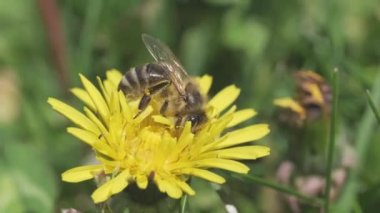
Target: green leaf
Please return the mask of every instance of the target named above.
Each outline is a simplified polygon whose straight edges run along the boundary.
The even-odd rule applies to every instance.
[[[255,17],[244,18],[244,11],[240,9],[235,9],[228,12],[223,21],[223,29],[222,38],[224,43],[231,48],[243,50],[250,57],[254,57],[263,54],[265,48],[268,42],[269,37],[268,28],[260,22],[259,23]]]
[[[23,144],[15,142],[16,143],[8,143],[6,150],[4,153],[4,163],[3,167],[4,169],[2,181],[5,182],[13,182],[13,187],[8,187],[8,194],[14,195],[14,202],[22,204],[23,209],[29,212],[53,212],[55,199],[57,194],[56,185],[52,171],[51,171],[48,163],[41,153],[35,147],[30,144],[24,143]],[[2,206],[0,206],[0,212],[10,212],[8,211],[3,211]]]
[[[375,103],[372,97],[371,96],[370,92],[368,90],[366,91],[369,104],[379,124],[380,124],[380,117],[379,110],[376,108]]]
[[[12,174],[8,171],[4,165],[0,165],[0,189],[1,187],[0,194],[0,212],[24,212],[25,210],[21,197],[17,189],[17,183],[12,176]]]
[[[247,4],[248,1],[246,0],[204,0],[208,3],[216,6],[225,6],[236,5]]]
[[[356,164],[356,168],[365,168],[365,160],[367,156],[373,134],[373,131],[376,124],[376,120],[373,115],[372,110],[368,107],[363,115],[361,120],[359,120],[358,128],[356,132],[356,137],[355,142],[356,146],[355,148],[357,156]],[[356,201],[360,189],[359,182],[359,169],[353,169],[348,179],[345,187],[344,192],[336,204],[333,208],[334,212],[348,212],[352,210]],[[380,102],[380,73],[375,77],[373,86],[372,91],[373,98],[375,102]]]
[[[82,65],[80,67],[80,72],[84,73],[88,73],[92,63],[93,59],[92,53],[94,46],[95,36],[97,32],[97,29],[103,7],[103,0],[95,0],[87,3],[86,14],[85,23],[82,31],[80,37],[80,51],[79,60],[76,62]]]
[[[213,39],[212,28],[213,23],[206,21],[199,25],[186,31],[183,40],[181,50],[182,48],[182,55],[183,61],[184,66],[188,72],[192,75],[199,75],[203,71],[208,58],[213,49],[215,42]]]

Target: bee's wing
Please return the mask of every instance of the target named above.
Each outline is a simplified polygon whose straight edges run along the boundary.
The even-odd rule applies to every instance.
[[[155,60],[166,66],[170,73],[173,81],[173,83],[180,94],[183,95],[185,94],[184,84],[183,82],[188,78],[189,78],[187,73],[180,63],[176,56],[172,52],[169,47],[158,39],[146,34],[142,34],[142,39],[146,47]]]

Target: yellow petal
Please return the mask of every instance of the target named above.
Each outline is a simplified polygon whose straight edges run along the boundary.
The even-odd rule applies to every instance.
[[[102,121],[99,120],[99,117],[94,114],[95,113],[91,111],[91,110],[86,107],[84,107],[84,111],[88,119],[89,118],[91,120],[94,125],[96,125],[98,131],[98,135],[106,133],[107,131],[106,127],[103,125]]]
[[[49,97],[48,102],[53,108],[55,110],[63,115],[77,125],[96,134],[100,132],[99,131],[95,124],[83,114],[74,108],[54,98],[50,98]]]
[[[234,113],[233,115],[233,119],[231,121],[227,126],[228,127],[232,127],[251,118],[257,114],[257,112],[252,109],[246,109],[244,110],[240,110]]]
[[[67,128],[68,133],[69,133],[76,137],[82,141],[90,145],[92,145],[97,141],[99,140],[98,136],[93,133],[89,131],[78,128],[72,127],[68,127],[70,128]]]
[[[109,114],[109,110],[104,98],[99,91],[87,78],[80,74],[80,78],[83,85],[90,97],[92,101],[96,107],[98,113],[99,113],[103,120],[105,120],[106,119],[108,114]]]
[[[269,155],[270,151],[268,147],[256,145],[251,145],[253,146],[243,146],[213,151],[205,154],[204,156],[201,156],[206,158],[207,156],[211,157],[215,157],[227,159],[233,159],[248,160],[252,160]]]
[[[80,88],[74,88],[70,90],[72,91],[71,92],[87,106],[91,109],[95,111],[96,111],[96,108],[90,97],[87,92],[87,91],[84,90]]]
[[[155,122],[165,125],[170,126],[172,124],[170,120],[168,118],[164,117],[161,115],[153,115],[152,117]]]
[[[115,177],[99,187],[99,188],[95,190],[91,196],[94,202],[97,203],[103,202],[105,201],[114,194],[116,194],[120,192],[125,188],[126,188],[128,184],[128,180],[130,177],[128,170],[125,170],[119,174]]]
[[[123,91],[119,91],[118,93],[119,99],[120,104],[123,115],[126,122],[130,122],[133,118],[134,116],[132,112],[132,110],[128,104],[128,103],[125,96],[122,92]]]
[[[171,181],[169,182],[168,180],[166,187],[166,193],[167,193],[169,197],[176,199],[178,199],[182,196],[183,192],[182,191],[175,183],[176,182]]]
[[[220,143],[216,144],[213,149],[219,149],[236,145],[256,140],[261,138],[268,134],[270,132],[269,128],[267,124],[255,124],[257,125],[253,125],[240,129],[227,133],[223,138]]]
[[[79,182],[90,179],[97,175],[103,171],[103,165],[88,165],[90,166],[86,166],[76,167],[72,169],[68,170],[63,173],[62,174],[62,180],[68,182],[72,182],[74,183]]]
[[[236,86],[232,85],[225,88],[217,94],[209,101],[208,105],[213,107],[214,109],[215,107],[215,114],[219,114],[221,112],[225,109],[235,101],[239,95],[240,91]]]
[[[106,104],[110,107],[111,107],[110,104],[110,94],[108,93],[107,92],[100,77],[98,76],[95,78],[97,79],[100,90],[100,91],[103,96],[102,96],[106,102]]]
[[[111,69],[113,70],[108,70],[106,73],[107,80],[109,80],[113,85],[114,83],[115,88],[117,88],[122,78],[122,74],[117,70],[115,69]]]
[[[154,163],[156,167],[162,167],[160,166],[166,164],[166,162],[170,162],[170,156],[175,155],[174,152],[174,147],[175,147],[177,143],[177,139],[172,136],[169,132],[165,131],[163,135],[161,135],[161,141],[159,141],[152,152],[155,152],[155,158]],[[177,157],[179,156],[177,155],[176,155]]]
[[[144,108],[144,112],[143,110],[135,119],[134,117],[134,121],[137,123],[140,123],[142,121],[147,117],[150,115],[153,110],[153,107],[149,105],[145,110]]]
[[[237,161],[224,159],[213,158],[211,159],[198,160],[194,162],[196,167],[203,168],[217,168],[235,172],[240,173],[248,173],[249,169],[247,166]]]
[[[215,122],[210,125],[210,128],[201,130],[200,134],[209,134],[215,139],[210,140],[201,148],[202,152],[206,152],[205,151],[214,149],[214,148],[217,144],[221,142],[222,139],[217,139],[224,130],[229,122],[232,120],[233,116],[233,114],[225,114]],[[223,138],[225,139],[225,135]]]
[[[278,98],[280,99],[275,99],[273,103],[274,103],[274,105],[285,108],[287,108],[299,114],[301,119],[303,119],[306,117],[306,113],[304,108],[297,102],[294,100],[290,98]]]
[[[227,126],[229,122],[230,123],[233,118],[233,116],[232,111],[230,112],[232,113],[226,113],[215,122],[214,122],[211,124],[209,129],[205,129],[205,131],[209,133],[215,137],[218,137],[224,130]],[[233,111],[235,107],[231,107],[231,111],[232,109]]]
[[[211,76],[209,75],[203,75],[201,78],[197,79],[199,86],[200,91],[203,95],[207,95],[212,84],[212,80],[213,80]]]
[[[209,181],[214,182],[220,184],[224,183],[225,181],[225,179],[223,177],[216,174],[207,170],[195,168],[189,168],[185,169],[181,169],[180,171],[181,173],[190,175],[199,177]]]
[[[161,192],[165,192],[167,193],[169,197],[177,199],[181,197],[182,195],[182,191],[177,185],[174,180],[168,181],[167,179],[169,178],[155,176],[155,180],[158,187]]]
[[[111,115],[120,114],[121,110],[120,102],[118,94],[116,91],[111,91],[113,92],[109,93],[110,94],[109,99],[109,104]]]
[[[100,140],[98,141],[92,145],[94,150],[97,152],[97,156],[99,154],[103,154],[99,156],[97,157],[100,158],[106,157],[108,159],[118,159],[118,155],[119,157],[117,150],[113,149],[103,140],[103,141]]]
[[[309,83],[310,84],[305,84],[305,86],[311,94],[311,95],[315,101],[321,105],[323,105],[324,101],[324,98],[322,93],[318,85],[317,84]]]
[[[136,182],[138,187],[141,189],[146,189],[148,185],[148,180],[146,176],[147,175],[138,175],[136,178]]]
[[[174,150],[173,150],[167,158],[167,162],[171,162],[176,160],[178,157],[179,156],[183,154],[181,153],[185,147],[187,147],[193,140],[194,136],[195,135],[191,133],[191,124],[190,122],[186,122],[185,127],[183,128],[181,136],[179,138]]]
[[[195,195],[195,192],[186,182],[177,180],[176,183],[184,192],[190,195]]]

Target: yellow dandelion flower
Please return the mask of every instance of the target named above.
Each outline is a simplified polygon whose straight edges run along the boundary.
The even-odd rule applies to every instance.
[[[199,177],[212,182],[221,184],[225,182],[225,178],[209,170],[215,168],[240,173],[246,173],[250,170],[246,165],[236,160],[251,160],[269,155],[270,148],[264,146],[254,145],[250,143],[263,137],[269,133],[268,124],[257,124],[227,132],[225,131],[254,116],[256,112],[251,109],[236,110],[236,106],[231,106],[238,96],[240,90],[234,86],[229,86],[220,92],[207,103],[206,110],[209,120],[194,134],[188,121],[178,134],[174,119],[162,116],[154,108],[154,104],[149,105],[146,109],[135,118],[138,111],[138,101],[129,101],[117,87],[122,77],[121,73],[116,70],[111,70],[106,73],[106,81],[98,78],[99,90],[86,77],[79,75],[84,88],[72,88],[72,93],[84,103],[83,113],[56,98],[49,98],[48,103],[56,110],[74,123],[74,127],[67,128],[68,132],[91,147],[95,152],[98,164],[81,166],[68,170],[62,174],[62,180],[69,182],[78,182],[95,178],[99,175],[106,175],[106,181],[93,192],[92,197],[95,203],[104,202],[112,196],[124,190],[129,184],[134,183],[141,189],[146,189],[149,183],[154,183],[161,193],[165,193],[172,198],[179,198],[185,193],[191,195],[195,193],[188,181],[191,176]],[[207,94],[213,79],[207,75],[197,79],[201,92]]]
[[[298,102],[291,98],[287,97],[283,98],[280,98],[276,99],[273,101],[274,105],[284,108],[287,108],[294,112],[298,114],[301,120],[303,120],[306,118],[306,114],[305,110]]]

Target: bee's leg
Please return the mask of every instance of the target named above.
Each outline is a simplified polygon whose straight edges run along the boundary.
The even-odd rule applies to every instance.
[[[182,126],[183,117],[181,116],[177,116],[177,121],[176,119],[175,127],[176,129],[180,129]]]
[[[140,110],[138,111],[142,111],[147,107],[151,100],[151,96],[150,95],[144,94],[139,103],[138,109]]]
[[[145,108],[147,107],[151,100],[151,95],[152,95],[162,90],[168,86],[169,86],[171,82],[169,81],[165,81],[161,83],[152,87],[148,88],[148,90],[149,94],[145,93],[141,99],[139,103],[138,108],[139,112],[134,116],[134,118],[138,117]]]
[[[168,107],[168,102],[169,104],[168,100],[165,100],[160,109],[160,114],[163,115],[164,115],[164,114],[166,111]]]
[[[139,103],[138,108],[139,111],[138,112],[134,117],[135,118],[139,116],[148,105],[149,104],[151,100],[151,96],[147,94],[144,94]]]

